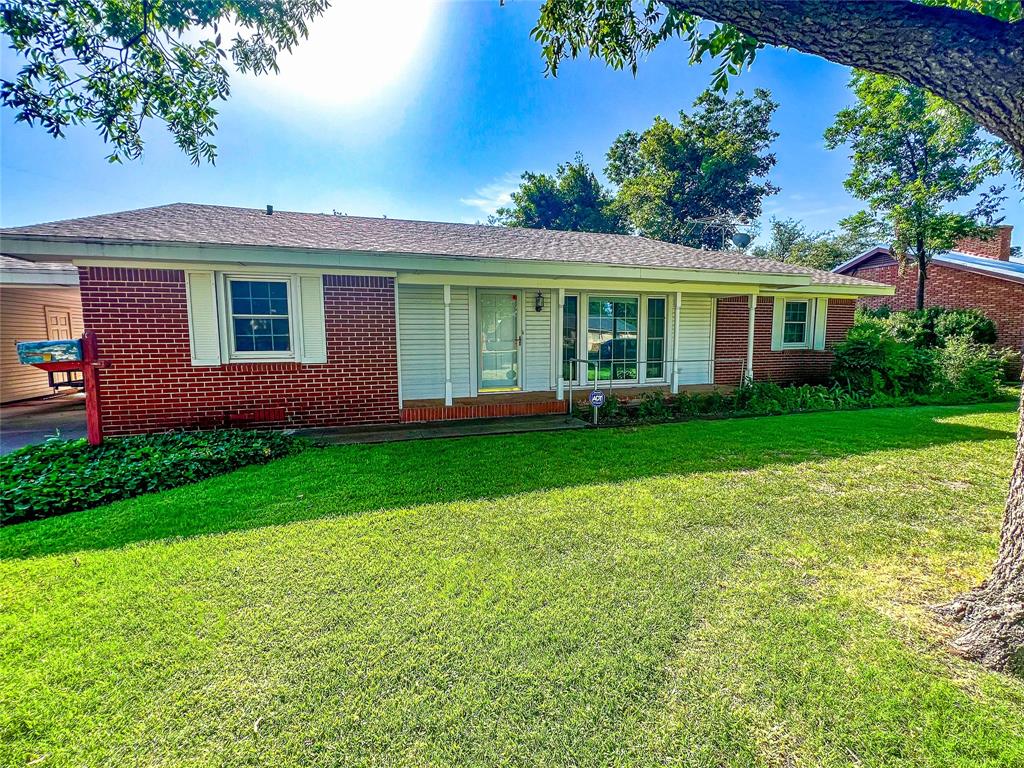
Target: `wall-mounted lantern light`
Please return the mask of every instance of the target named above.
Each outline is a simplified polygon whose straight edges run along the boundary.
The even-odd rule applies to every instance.
[[[542,312],[544,307],[544,297],[542,292],[538,291],[535,298],[535,308],[536,312]]]

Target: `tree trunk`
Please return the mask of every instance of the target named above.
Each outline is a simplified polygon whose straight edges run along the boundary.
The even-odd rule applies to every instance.
[[[803,0],[661,0],[674,9],[731,26],[765,44],[794,48],[838,63],[896,77],[926,89],[964,109],[982,126],[1005,140],[1024,159],[1024,21],[1008,23],[976,13],[904,0]],[[997,560],[990,576],[978,588],[937,610],[948,618],[961,624],[964,632],[953,644],[962,654],[997,669],[1024,674],[1024,384],[1023,380],[1016,452]],[[917,306],[923,307],[925,268],[919,268]]]
[[[1022,383],[1015,461],[1005,510],[997,559],[990,576],[979,586],[950,603],[936,608],[941,615],[959,624],[964,631],[953,643],[953,648],[966,657],[996,669],[1024,675],[1024,375]]]
[[[977,13],[901,0],[801,0],[661,0],[667,6],[713,21],[728,24],[766,44],[789,47],[849,66],[902,78],[962,107],[977,122],[1024,154],[1024,22],[1008,23]]]
[[[918,269],[916,295],[916,309],[920,310],[924,309],[925,303],[925,291],[927,276],[927,259],[923,249],[919,249],[917,256]]]

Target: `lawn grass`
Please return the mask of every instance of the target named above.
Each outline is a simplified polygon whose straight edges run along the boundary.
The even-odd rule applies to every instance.
[[[1024,682],[984,671],[947,653],[942,629],[923,608],[982,579],[993,556],[1013,448],[1014,405],[893,409],[316,450],[174,490],[0,531],[0,765],[118,765],[365,765],[1024,766]]]

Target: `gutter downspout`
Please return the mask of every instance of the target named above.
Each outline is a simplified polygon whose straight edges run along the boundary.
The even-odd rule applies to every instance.
[[[680,330],[681,300],[682,292],[677,291],[675,295],[674,306],[673,353],[672,375],[671,382],[671,394],[678,394],[679,390],[679,351],[678,353]]]
[[[757,294],[750,294],[748,298],[748,330],[746,364],[744,375],[744,383],[749,383],[753,381],[754,377],[753,357],[754,353],[754,339],[757,298]]]
[[[451,376],[451,319],[450,315],[451,299],[451,284],[443,284],[444,316],[445,371],[444,400],[446,406],[451,406],[453,403],[453,396]]]

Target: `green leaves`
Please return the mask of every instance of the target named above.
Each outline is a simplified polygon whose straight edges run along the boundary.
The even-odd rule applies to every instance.
[[[727,90],[729,78],[738,74],[753,62],[757,51],[763,46],[752,37],[727,24],[701,25],[701,19],[658,0],[635,3],[618,0],[547,0],[542,7],[538,22],[531,34],[541,45],[547,73],[555,75],[562,59],[578,57],[584,50],[592,57],[600,58],[615,69],[627,68],[636,73],[640,59],[666,40],[677,36],[689,43],[691,63],[700,63],[706,55],[719,60],[713,75],[712,87],[720,92]]]
[[[302,445],[291,437],[275,432],[227,430],[207,433],[172,433],[111,439],[98,446],[89,446],[84,439],[72,441],[52,439],[42,444],[24,448],[0,458],[0,524],[52,516],[88,508],[145,493],[179,486],[250,464],[259,464],[299,451]]]
[[[612,195],[601,184],[581,155],[577,154],[573,161],[558,165],[554,176],[527,172],[522,175],[522,182],[518,190],[512,193],[512,205],[499,209],[490,222],[508,226],[558,230],[624,234],[628,231],[626,222],[616,207]]]
[[[110,162],[140,158],[144,145],[141,129],[148,118],[163,121],[177,144],[195,164],[215,161],[216,103],[229,95],[229,77],[218,22],[230,23],[239,29],[230,46],[231,60],[240,72],[264,73],[277,70],[276,56],[279,50],[291,50],[308,32],[307,21],[321,15],[328,6],[328,0],[284,0],[275,3],[229,0],[173,0],[167,3],[129,0],[24,0],[3,6],[0,28],[24,63],[11,80],[0,80],[0,102],[15,111],[15,120],[40,125],[55,137],[61,137],[69,125],[92,125],[111,147]]]
[[[761,214],[761,200],[779,190],[764,179],[775,164],[775,155],[767,150],[778,135],[769,125],[777,105],[768,91],[759,89],[749,99],[740,91],[732,100],[707,90],[695,100],[692,111],[680,113],[678,126],[660,117],[642,135],[628,130],[617,138],[608,152],[606,172],[610,180],[619,186],[617,201],[636,231],[648,237],[698,247],[722,248],[722,232],[691,226],[692,219],[722,215],[753,220]]]
[[[981,202],[968,214],[946,212],[944,207],[976,191],[987,177],[999,173],[1006,158],[1001,142],[989,139],[966,113],[942,99],[893,77],[857,71],[850,81],[857,99],[856,104],[839,112],[833,125],[824,133],[828,148],[849,147],[853,166],[844,186],[854,195],[866,201],[870,209],[861,215],[886,230],[895,254],[906,261],[911,255],[918,263],[927,263],[935,253],[951,248],[958,239],[992,223],[1002,201],[1002,188],[992,188],[982,195]]]

